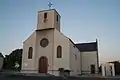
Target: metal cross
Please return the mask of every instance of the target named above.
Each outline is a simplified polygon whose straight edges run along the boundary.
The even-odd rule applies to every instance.
[[[50,10],[51,8],[51,7],[53,4],[49,1],[48,6]]]

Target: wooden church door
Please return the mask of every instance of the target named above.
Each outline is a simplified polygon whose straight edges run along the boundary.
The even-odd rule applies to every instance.
[[[46,57],[42,56],[39,60],[39,73],[47,73],[48,65],[48,61]]]

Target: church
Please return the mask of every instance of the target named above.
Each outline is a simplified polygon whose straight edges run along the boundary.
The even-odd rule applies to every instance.
[[[94,73],[94,74],[98,73],[99,62],[98,55],[97,40],[96,42],[86,43],[81,43],[75,44],[70,38],[66,36],[61,32],[60,25],[60,21],[61,17],[57,11],[56,9],[50,9],[46,10],[38,11],[38,13],[37,26],[35,30],[23,43],[23,48],[22,63],[22,67],[21,72],[24,73],[42,73],[49,74],[57,76],[59,76],[62,74],[64,74],[74,76],[80,74],[89,74]],[[79,35],[78,36],[79,38]]]

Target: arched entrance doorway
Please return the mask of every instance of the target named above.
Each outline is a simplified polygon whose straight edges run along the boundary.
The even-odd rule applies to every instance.
[[[47,73],[48,65],[48,60],[45,56],[41,56],[43,57],[40,57],[39,62],[39,73]]]

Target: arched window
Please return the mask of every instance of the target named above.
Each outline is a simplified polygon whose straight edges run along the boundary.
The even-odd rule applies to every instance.
[[[57,58],[62,58],[62,48],[63,47],[59,46],[57,48]]]
[[[44,23],[46,23],[47,19],[47,13],[44,13]]]
[[[48,18],[47,17],[47,13],[44,13],[44,19]]]
[[[28,59],[32,59],[33,49],[32,47],[29,47],[28,55]]]
[[[58,21],[59,17],[58,19],[58,14],[56,17],[56,21]]]

